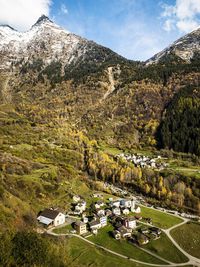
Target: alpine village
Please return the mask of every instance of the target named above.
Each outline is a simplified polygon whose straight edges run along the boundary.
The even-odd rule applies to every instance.
[[[184,267],[200,266],[200,76],[200,27],[184,36],[145,62],[128,60],[109,49],[65,30],[43,14],[28,32],[19,32],[8,25],[0,25],[0,227],[0,266],[5,267],[15,266],[26,267],[80,267],[85,266],[108,267],[186,266]]]

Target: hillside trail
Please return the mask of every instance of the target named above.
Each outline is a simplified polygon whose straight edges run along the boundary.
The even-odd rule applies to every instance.
[[[12,97],[9,86],[10,76],[11,78],[11,73],[12,72],[8,73],[1,74],[0,85],[1,92],[3,103],[7,104],[12,102]]]
[[[107,91],[104,95],[102,99],[104,100],[111,94],[115,91],[115,83],[113,71],[113,67],[108,67],[108,77],[110,85],[109,86]]]
[[[107,71],[108,77],[108,83],[109,81],[108,90],[106,92],[103,96],[103,97],[96,101],[96,103],[88,110],[87,110],[85,114],[90,113],[90,112],[95,110],[99,108],[97,107],[100,107],[103,101],[104,101],[114,92],[116,88],[115,87],[115,82],[113,70],[113,67],[108,67]],[[81,123],[81,118],[79,118],[76,122],[75,126],[76,125],[80,123]],[[102,113],[99,113],[99,117],[101,114]]]

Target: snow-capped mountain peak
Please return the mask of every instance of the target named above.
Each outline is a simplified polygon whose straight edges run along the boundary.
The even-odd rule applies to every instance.
[[[182,37],[166,48],[162,51],[158,53],[151,58],[146,62],[147,65],[161,62],[167,58],[175,56],[186,62],[190,62],[193,58],[195,55],[200,53],[200,27],[197,28],[197,29],[186,35]]]
[[[40,17],[39,18],[33,26],[36,25],[40,25],[42,23],[48,22],[49,24],[49,22],[53,23],[54,22],[50,20],[46,15],[43,15]]]
[[[74,53],[76,49],[78,44],[87,42],[86,40],[80,37],[73,34],[57,25],[53,22],[47,17],[43,15],[37,21],[27,32],[19,32],[15,30],[11,27],[7,25],[0,26],[0,69],[8,69],[16,63],[20,61],[25,61],[32,60],[32,58],[36,58],[40,57],[45,61],[43,62],[47,64],[57,58],[61,59],[61,61],[65,59],[66,63],[72,58],[72,54]]]
[[[42,15],[28,32],[18,32],[8,26],[4,27],[0,27],[0,69],[14,71],[19,70],[24,66],[32,64],[38,60],[42,61],[43,69],[53,62],[59,62],[62,67],[62,74],[67,69],[71,70],[82,64],[97,63],[103,63],[107,60],[115,59],[124,60],[123,58],[107,48],[101,46],[92,41],[89,41],[68,31],[57,25],[46,16]]]

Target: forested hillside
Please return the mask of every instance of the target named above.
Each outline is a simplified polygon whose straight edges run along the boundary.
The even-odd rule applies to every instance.
[[[200,91],[199,87],[192,87],[188,86],[188,87],[181,89],[175,96],[172,101],[167,108],[167,110],[163,120],[161,124],[160,131],[161,146],[170,149],[174,149],[175,151],[179,151],[189,153],[193,153],[200,156]]]

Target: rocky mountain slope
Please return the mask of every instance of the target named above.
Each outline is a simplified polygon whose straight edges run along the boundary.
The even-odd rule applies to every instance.
[[[13,72],[18,64],[22,65],[28,62],[30,65],[34,60],[39,58],[43,60],[43,66],[46,66],[52,62],[58,60],[62,63],[63,71],[65,66],[70,65],[78,65],[82,62],[87,62],[91,60],[96,63],[105,61],[109,58],[122,58],[110,50],[100,46],[93,42],[80,37],[65,30],[51,21],[48,17],[42,15],[38,20],[31,28],[28,32],[19,32],[7,25],[0,26],[0,57],[1,61],[0,65],[0,69],[8,70],[12,67]],[[97,53],[102,50],[102,54]]]
[[[14,106],[16,110],[35,123],[43,123],[59,121],[65,121],[80,129],[85,131],[88,136],[101,142],[105,142],[115,146],[124,147],[156,146],[158,142],[157,137],[157,131],[166,108],[177,92],[187,85],[198,86],[199,80],[199,61],[195,53],[198,49],[199,39],[199,29],[176,42],[176,46],[182,51],[190,51],[194,56],[192,61],[188,63],[181,59],[178,64],[170,64],[171,56],[166,52],[166,58],[170,59],[167,64],[151,64],[147,66],[143,63],[126,60],[109,49],[68,32],[59,27],[43,15],[27,33],[20,33],[7,26],[0,26],[0,103]],[[191,47],[196,48],[191,51]]]
[[[176,41],[171,45],[151,58],[146,62],[147,65],[152,64],[164,62],[167,60],[175,58],[180,60],[181,61],[186,62],[190,62],[198,56],[199,58],[200,52],[200,26],[199,28],[188,34],[184,36]]]

